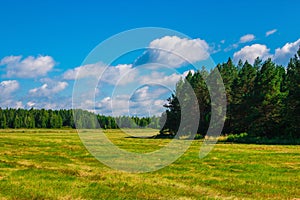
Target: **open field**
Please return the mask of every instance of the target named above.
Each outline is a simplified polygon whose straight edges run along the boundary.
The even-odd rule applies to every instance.
[[[133,174],[112,170],[101,163],[91,156],[82,144],[75,130],[43,130],[33,129],[31,130],[0,130],[0,199],[289,199],[300,198],[300,146],[229,144],[218,143],[212,152],[202,160],[198,158],[200,145],[202,141],[198,140],[194,142],[188,151],[174,163],[165,168],[155,172],[140,174]],[[170,139],[146,139],[128,138],[118,130],[106,130],[107,134],[114,143],[127,150],[138,152],[147,152],[155,150],[168,143]]]

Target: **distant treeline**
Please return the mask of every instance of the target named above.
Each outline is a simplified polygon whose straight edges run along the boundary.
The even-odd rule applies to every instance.
[[[182,115],[181,108],[186,107],[190,108],[189,116],[197,114],[192,107],[198,104],[200,111],[200,118],[199,122],[198,133],[205,135],[210,125],[211,109],[211,95],[206,84],[206,81],[214,82],[212,75],[218,71],[222,77],[226,91],[227,101],[227,111],[223,134],[233,134],[246,133],[252,137],[277,138],[300,138],[300,48],[297,53],[289,62],[287,66],[276,65],[270,58],[262,63],[261,59],[257,58],[253,65],[247,62],[239,61],[236,66],[230,58],[225,63],[216,65],[218,66],[209,72],[204,68],[194,73],[190,73],[183,79],[178,82],[174,93],[168,100],[167,109],[163,116],[167,119],[165,124],[162,128],[161,134],[175,134],[179,128]],[[192,102],[189,94],[187,94],[187,85],[190,85],[194,90],[197,100]],[[189,124],[187,122],[184,128],[188,128]],[[214,113],[218,113],[217,109]]]
[[[206,83],[208,80],[213,81],[212,75],[218,71],[222,77],[226,91],[227,103],[227,112],[222,134],[234,134],[245,133],[252,137],[277,138],[300,138],[300,48],[296,55],[290,59],[288,66],[277,65],[270,59],[263,62],[261,59],[257,58],[253,64],[240,61],[236,66],[229,57],[227,62],[218,65],[209,72],[204,68],[194,73],[190,72],[186,77],[178,82],[174,93],[168,100],[165,111],[161,117],[133,117],[129,116],[115,117],[99,115],[86,111],[78,109],[74,110],[14,109],[10,108],[6,109],[0,109],[0,128],[59,128],[63,127],[80,128],[105,128],[109,129],[122,128],[135,128],[140,127],[161,128],[161,134],[175,135],[182,123],[186,125],[182,128],[183,132],[190,133],[193,128],[196,128],[198,133],[205,135],[210,125],[214,126],[218,126],[219,121],[210,124],[210,120],[212,112],[211,97]],[[188,92],[187,85],[191,86],[196,96],[196,100],[193,100]],[[194,116],[199,114],[194,110],[199,107],[200,113],[200,117],[199,121],[193,122]],[[184,106],[189,112],[182,115],[181,110]],[[216,109],[215,114],[221,110]],[[215,83],[220,85],[220,81]]]
[[[159,128],[159,117],[154,116],[152,117],[146,117],[122,116],[118,117],[106,116],[96,114],[86,111],[78,109],[74,110],[68,110],[64,109],[60,110],[33,109],[28,110],[26,109],[17,109],[11,108],[1,109],[0,107],[0,128],[60,128],[64,127],[75,128],[86,128],[90,129],[95,128],[114,129],[121,128]]]

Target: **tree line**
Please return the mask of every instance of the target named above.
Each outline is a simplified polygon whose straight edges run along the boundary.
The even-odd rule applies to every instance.
[[[89,129],[100,128],[108,129],[127,128],[152,128],[159,129],[159,117],[154,116],[152,117],[120,116],[118,117],[107,116],[96,114],[84,110],[78,109],[74,110],[68,109],[55,110],[37,109],[17,109],[11,108],[1,109],[0,107],[0,128],[60,128],[64,127],[75,128],[85,128]]]
[[[174,94],[168,99],[168,103],[165,105],[166,111],[163,115],[162,119],[166,119],[166,122],[162,128],[161,134],[175,134],[178,130],[181,120],[181,108],[185,104],[192,104],[186,99],[182,99],[182,93],[185,93],[184,85],[189,84],[194,90],[196,96],[200,114],[198,133],[205,135],[210,123],[211,111],[211,101],[209,91],[206,82],[214,73],[217,69],[222,77],[226,92],[227,106],[227,112],[222,134],[233,134],[246,133],[251,136],[269,138],[300,138],[300,48],[296,55],[291,59],[286,67],[275,64],[270,58],[263,62],[261,59],[257,58],[253,64],[240,61],[235,66],[230,57],[226,63],[219,64],[209,72],[204,68],[194,73],[189,73],[185,78],[180,80],[177,84]],[[181,102],[179,104],[179,98],[181,98]]]
[[[226,92],[227,112],[222,134],[233,134],[246,133],[252,136],[271,138],[279,137],[290,138],[300,138],[300,48],[296,55],[291,59],[286,67],[278,65],[268,58],[264,63],[261,59],[257,58],[253,64],[240,61],[235,65],[230,58],[225,63],[219,64],[213,69],[209,71],[204,68],[194,73],[189,72],[185,79],[182,79],[177,83],[175,91],[168,100],[168,102],[165,106],[166,110],[161,117],[147,117],[125,116],[116,117],[100,115],[80,109],[70,110],[63,109],[59,110],[33,109],[14,109],[12,108],[0,109],[0,128],[60,128],[64,127],[77,128],[103,128],[107,129],[148,127],[157,129],[161,128],[161,134],[168,134],[175,135],[178,130],[181,123],[185,124],[184,130],[188,133],[191,128],[188,121],[194,119],[199,119],[197,133],[205,135],[210,124],[211,112],[211,95],[206,83],[214,74],[218,70],[222,77]],[[191,86],[196,97],[196,102],[191,102],[192,99],[187,92],[188,90],[187,84]],[[182,116],[181,109],[188,108],[188,113]],[[194,110],[199,108],[200,114],[199,118],[194,116],[198,114]]]

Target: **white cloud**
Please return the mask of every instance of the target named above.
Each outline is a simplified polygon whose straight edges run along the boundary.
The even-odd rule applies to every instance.
[[[11,93],[12,93],[19,89],[20,85],[19,85],[18,81],[14,80],[8,80],[6,81],[2,81],[0,84],[0,90],[1,98],[5,98],[7,96],[11,95]]]
[[[239,43],[244,43],[253,41],[255,38],[256,37],[252,34],[247,34],[241,37],[240,38]]]
[[[138,80],[137,80],[140,85],[153,84],[160,85],[170,89],[171,91],[174,90],[177,83],[181,78],[185,78],[190,71],[193,75],[196,72],[193,70],[189,70],[184,72],[181,74],[175,73],[169,74],[171,75],[166,75],[164,72],[154,71],[146,75],[140,76]]]
[[[141,76],[138,81],[141,84],[159,84],[167,87],[171,87],[174,88],[174,87],[178,81],[179,81],[182,76],[181,74],[174,73],[170,75],[166,75],[164,72],[160,72],[154,71],[151,74],[147,75]]]
[[[274,29],[267,31],[265,35],[267,36],[265,37],[267,37],[277,32],[277,29]]]
[[[209,52],[209,46],[205,41],[198,38],[196,39],[180,38],[176,36],[166,36],[159,39],[153,40],[149,45],[149,49],[140,57],[135,62],[138,66],[139,64],[152,63],[157,63],[169,66],[170,67],[179,67],[188,63],[193,63],[204,60],[208,59],[210,55]]]
[[[164,107],[162,106],[167,102],[163,99],[155,98],[153,98],[153,95],[149,93],[149,91],[142,89],[143,90],[143,98],[140,96],[139,98],[141,99],[135,98],[134,100],[128,95],[117,95],[113,97],[105,97],[98,102],[95,103],[95,105],[97,112],[105,115],[118,116],[128,115],[135,116],[133,115],[142,116],[146,116],[159,115],[164,111]],[[94,104],[90,102],[90,106],[94,106]],[[137,95],[141,95],[141,94],[142,93],[138,94]],[[93,110],[93,107],[90,108]]]
[[[108,66],[103,63],[99,62],[100,63],[90,64],[89,64],[77,67],[74,69],[67,70],[63,75],[63,78],[67,80],[72,80],[84,78],[90,78],[98,76],[96,75],[101,75],[107,67]]]
[[[258,44],[254,44],[250,46],[246,46],[244,47],[239,51],[234,53],[233,58],[236,63],[239,59],[240,59],[244,61],[248,60],[249,63],[253,63],[256,58],[260,56],[260,59],[265,60],[268,58],[272,58],[273,59],[275,63],[284,65],[285,67],[288,63],[290,58],[292,58],[297,52],[300,46],[300,40],[299,38],[296,42],[286,43],[283,47],[275,49],[275,54],[271,54],[269,49],[266,45]]]
[[[140,88],[136,90],[134,94],[134,98],[135,100],[144,99],[147,97],[149,90],[149,86],[146,85],[146,86]]]
[[[84,99],[75,106],[76,108],[80,108],[105,115],[116,116],[130,115],[133,116],[135,115],[140,116],[145,116],[160,115],[164,110],[163,106],[166,102],[167,97],[169,97],[170,91],[169,89],[160,86],[154,85],[144,85],[134,91],[131,95],[127,94],[112,94],[112,96],[105,96],[97,98],[95,101],[91,99]]]
[[[97,62],[99,63],[85,65],[74,68],[76,69],[71,69],[67,71],[63,74],[63,78],[66,80],[71,80],[87,78],[94,78],[98,79],[99,77],[100,82],[108,83],[109,84],[114,85],[116,84],[123,85],[130,82],[134,79],[136,75],[136,71],[134,70],[133,69],[131,64],[120,64],[116,66],[108,66],[101,62]]]
[[[24,107],[22,102],[20,101],[16,101],[14,104],[16,105],[13,107],[18,108],[23,108]]]
[[[35,102],[31,101],[30,101],[26,103],[26,106],[30,108],[35,106],[37,104]]]
[[[36,57],[30,56],[22,60],[22,56],[8,56],[4,58],[0,61],[0,65],[6,65],[6,77],[10,77],[31,78],[35,78],[39,76],[44,76],[54,67],[55,63],[54,59],[50,56],[40,56]]]
[[[45,79],[41,79],[42,86],[30,90],[27,95],[23,95],[24,91],[19,90],[21,85],[17,80],[12,80],[4,81],[0,82],[0,95],[1,93],[0,102],[0,107],[19,108],[30,108],[32,107],[42,109],[40,108],[51,109],[58,109],[67,108],[65,109],[71,108],[71,97],[63,97],[60,95],[55,95],[65,89],[69,85],[65,82],[57,81],[52,80],[48,78],[43,78]]]
[[[239,44],[238,43],[230,45],[224,49],[224,52],[227,52],[232,50],[238,48]]]
[[[6,80],[8,81],[4,81],[0,82],[0,92],[1,96],[0,101],[0,107],[4,108],[8,107],[9,108],[22,108],[23,106],[22,102],[20,101],[14,100],[13,95],[19,88],[20,86],[18,82],[19,81],[13,80]]]
[[[296,41],[291,43],[287,43],[281,48],[277,48],[275,51],[274,60],[276,63],[286,65],[288,63],[289,59],[293,57],[297,52],[300,46],[300,39],[299,39]]]
[[[3,108],[22,108],[24,107],[22,101],[17,101],[13,99],[4,99],[6,100],[1,99],[0,102],[0,107]]]
[[[244,47],[239,51],[234,53],[233,58],[234,61],[237,62],[241,59],[241,60],[246,61],[246,60],[250,63],[252,64],[257,57],[260,57],[260,59],[264,60],[268,58],[273,56],[270,54],[270,49],[268,49],[266,45],[258,44],[252,44],[254,45]]]
[[[170,93],[173,91],[169,89],[164,87],[165,86],[154,85],[154,84],[152,85],[144,85],[136,90],[132,95],[130,99],[130,100],[135,102],[148,100],[151,99],[156,99],[160,98],[168,93]]]
[[[134,81],[138,71],[133,69],[131,64],[122,64],[115,66],[116,67],[110,66],[103,74],[103,75],[100,80],[104,82],[108,83],[112,85],[116,85],[116,84],[120,85],[124,85],[126,84]]]
[[[114,97],[107,97],[103,98],[100,102],[95,103],[95,106],[100,113],[106,115],[116,116],[129,115],[130,111],[129,110],[129,106],[130,96],[128,95],[117,95]]]
[[[52,95],[57,93],[65,89],[68,85],[68,83],[66,82],[57,82],[51,81],[47,83],[45,83],[40,87],[34,88],[30,90],[29,89],[29,94],[33,95],[34,96],[52,96]]]
[[[147,100],[135,102],[130,101],[130,113],[131,115],[142,116],[154,116],[152,115],[160,116],[163,112],[166,109],[162,106],[165,104],[166,104],[166,100],[160,99],[149,99]]]
[[[154,85],[146,85],[142,87],[138,89],[137,89],[131,97],[129,102],[130,114],[133,115],[144,116],[159,115],[163,112],[164,108],[163,106],[166,102],[166,100],[169,95],[172,91],[170,91],[170,89],[160,86]]]
[[[230,45],[224,49],[224,52],[226,52],[230,51],[239,47],[239,45],[245,43],[253,41],[255,39],[255,35],[251,34],[247,34],[241,37],[240,38],[238,42]]]
[[[72,101],[72,99],[68,97],[54,96],[53,98],[45,97],[40,97],[32,99],[27,100],[27,103],[25,104],[25,108],[30,109],[30,108],[43,109],[41,108],[48,109],[56,110],[61,109],[71,109]]]

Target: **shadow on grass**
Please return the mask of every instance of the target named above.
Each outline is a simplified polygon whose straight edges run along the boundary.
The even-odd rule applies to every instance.
[[[300,145],[300,138],[276,138],[258,137],[250,136],[245,133],[241,133],[243,134],[231,134],[226,136],[222,136],[218,141],[218,143],[231,143],[244,144],[248,144],[277,145]],[[150,136],[128,136],[124,138],[141,139],[173,139],[175,136],[171,134],[156,134],[158,135]],[[201,134],[197,134],[193,140],[200,140],[205,138]],[[185,138],[180,138],[182,139],[189,140],[192,138],[187,137]]]
[[[252,144],[256,144],[275,145],[300,145],[300,138],[288,138],[278,137],[272,138],[255,136],[251,136],[246,133],[243,133],[239,134],[231,134],[225,137],[223,138],[225,139],[220,140],[220,142],[229,143],[233,143]]]
[[[150,136],[128,136],[124,138],[127,138],[142,139],[174,139],[175,135],[169,134],[156,134],[158,135]],[[184,137],[180,139],[192,140],[190,139],[197,140],[205,138],[202,136],[203,135],[197,134],[194,138]]]

